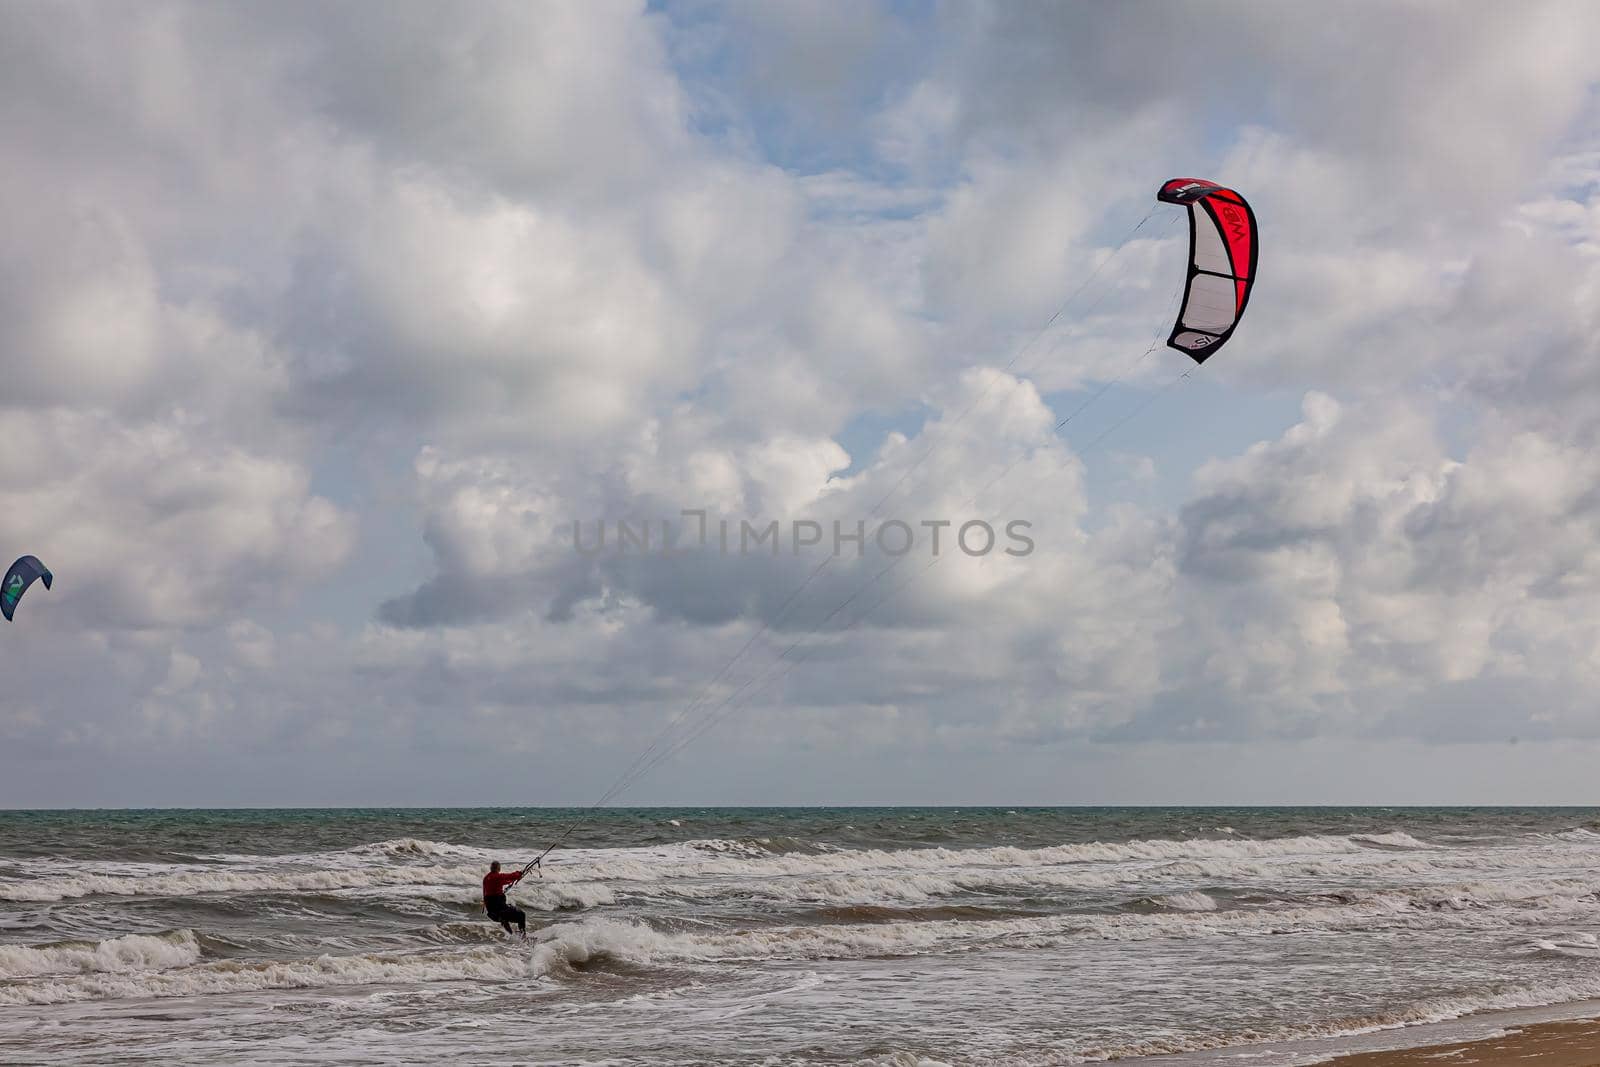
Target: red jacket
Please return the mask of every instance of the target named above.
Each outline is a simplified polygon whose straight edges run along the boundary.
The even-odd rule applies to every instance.
[[[522,872],[513,873],[488,873],[483,880],[483,892],[485,899],[496,896],[503,896],[507,888],[522,878]]]

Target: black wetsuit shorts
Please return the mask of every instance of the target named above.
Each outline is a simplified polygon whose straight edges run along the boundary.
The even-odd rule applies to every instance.
[[[509,904],[502,893],[484,898],[485,907],[489,918],[504,925],[509,929],[509,925],[514,923],[520,928],[525,928],[526,916],[522,910]]]

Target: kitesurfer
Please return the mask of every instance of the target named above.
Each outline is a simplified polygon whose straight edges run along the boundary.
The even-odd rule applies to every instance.
[[[490,866],[489,872],[483,879],[483,898],[485,909],[490,919],[500,923],[509,935],[512,931],[512,923],[516,924],[523,938],[526,939],[526,916],[522,910],[508,903],[505,895],[507,888],[519,881],[523,876],[523,871],[503,875],[499,861],[493,861]]]

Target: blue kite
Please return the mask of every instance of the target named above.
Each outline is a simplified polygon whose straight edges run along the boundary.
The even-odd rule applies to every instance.
[[[34,555],[24,555],[12,564],[0,586],[0,610],[7,621],[11,621],[21,596],[35,580],[42,580],[46,590],[51,587],[53,575]]]

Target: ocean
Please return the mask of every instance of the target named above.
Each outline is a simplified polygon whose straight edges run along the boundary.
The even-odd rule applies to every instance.
[[[783,809],[62,811],[0,813],[0,1063],[375,1064],[383,1063],[674,1064],[1052,1065],[1159,1053],[1214,1062],[1220,1051],[1266,1066],[1305,1062],[1332,1037],[1397,1033],[1395,1027],[1600,997],[1600,809],[845,808]],[[512,940],[482,916],[478,885],[491,858],[520,867],[577,819],[583,820],[543,867],[510,895],[529,914],[529,940]]]

